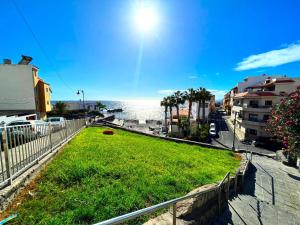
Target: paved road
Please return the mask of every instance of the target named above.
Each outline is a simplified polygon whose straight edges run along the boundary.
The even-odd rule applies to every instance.
[[[217,113],[214,119],[216,121],[216,125],[218,133],[217,137],[212,139],[212,144],[219,146],[225,147],[232,148],[233,144],[233,132],[229,126],[227,124],[225,120],[227,116],[223,116],[221,113]],[[276,152],[261,148],[260,148],[250,145],[246,145],[242,143],[236,138],[235,141],[235,145],[236,149],[244,149],[250,151],[266,154],[273,154]]]
[[[300,224],[300,173],[294,168],[283,165],[282,163],[266,157],[257,156],[253,155],[253,166],[250,167],[251,169],[250,173],[245,182],[245,188],[242,193],[229,201],[228,209],[213,223],[214,225],[229,224],[240,225],[238,224],[259,225],[279,225]]]

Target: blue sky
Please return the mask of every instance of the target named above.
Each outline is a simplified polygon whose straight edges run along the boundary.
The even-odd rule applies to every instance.
[[[190,87],[196,88],[202,86],[215,92],[218,98],[246,76],[263,74],[285,74],[292,77],[300,77],[300,1],[290,0],[277,1],[261,0],[242,1],[238,0],[193,0],[152,0],[150,3],[156,11],[159,19],[156,27],[149,33],[142,35],[136,28],[133,18],[136,0],[76,0],[52,1],[26,0],[14,0],[21,13],[19,13],[11,0],[3,0],[0,10],[0,58],[10,58],[17,63],[22,53],[34,57],[33,63],[40,68],[40,76],[51,84],[53,92],[52,99],[75,100],[79,98],[75,93],[77,89],[84,89],[88,99],[116,100],[133,99],[159,99],[173,90],[184,90]],[[24,22],[22,14],[35,35],[35,38]]]

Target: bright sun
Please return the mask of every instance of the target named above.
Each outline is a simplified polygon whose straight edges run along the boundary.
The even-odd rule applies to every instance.
[[[159,20],[157,11],[154,7],[153,5],[147,5],[141,4],[136,7],[134,14],[134,20],[137,30],[143,34],[152,32],[156,28],[158,24],[158,20]]]

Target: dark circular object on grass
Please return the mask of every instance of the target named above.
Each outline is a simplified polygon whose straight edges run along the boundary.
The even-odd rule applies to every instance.
[[[108,135],[113,135],[114,133],[114,131],[112,130],[105,130],[104,129],[103,134]]]

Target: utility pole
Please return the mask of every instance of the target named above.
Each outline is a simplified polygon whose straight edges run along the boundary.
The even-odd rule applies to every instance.
[[[233,112],[235,113],[234,119],[234,123],[233,126],[234,124],[234,128],[233,139],[232,150],[235,151],[235,140],[236,126],[236,120],[237,112]]]

